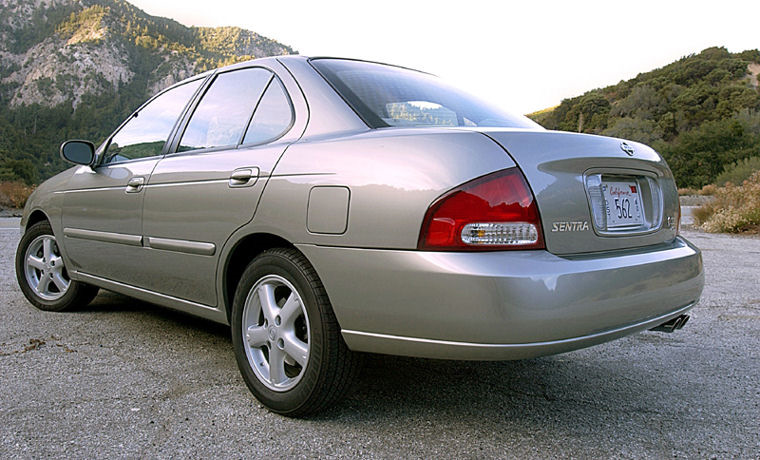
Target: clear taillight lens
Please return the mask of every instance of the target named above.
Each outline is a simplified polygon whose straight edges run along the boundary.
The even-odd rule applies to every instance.
[[[432,250],[497,250],[520,249],[541,249],[545,248],[541,230],[539,213],[532,194],[521,172],[516,168],[511,168],[473,180],[452,190],[434,202],[427,211],[423,224],[418,245],[419,249]]]

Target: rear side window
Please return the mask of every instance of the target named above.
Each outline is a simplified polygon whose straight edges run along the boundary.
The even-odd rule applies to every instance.
[[[175,123],[190,99],[197,90],[204,79],[199,79],[168,90],[156,97],[136,113],[112,138],[105,152],[103,164],[155,156],[160,155]]]
[[[243,143],[246,144],[261,144],[275,139],[279,137],[290,127],[293,117],[290,101],[282,85],[277,78],[273,78],[257,107],[247,131]]]
[[[436,77],[421,72],[375,63],[336,59],[312,59],[311,64],[364,120],[372,128],[396,126],[439,126],[504,127],[542,129],[539,125],[524,116],[512,114],[446,83]]]
[[[201,100],[190,119],[180,142],[179,151],[184,151],[226,146],[236,146],[241,140],[255,108],[273,76],[270,71],[260,68],[250,68],[219,74]]]

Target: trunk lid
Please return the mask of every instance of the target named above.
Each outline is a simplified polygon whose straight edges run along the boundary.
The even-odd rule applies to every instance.
[[[541,218],[547,250],[557,255],[565,255],[640,247],[671,241],[676,235],[679,209],[677,192],[672,173],[663,159],[650,147],[636,142],[599,136],[555,131],[528,131],[501,129],[483,129],[479,130],[502,146],[522,170],[535,196]]]

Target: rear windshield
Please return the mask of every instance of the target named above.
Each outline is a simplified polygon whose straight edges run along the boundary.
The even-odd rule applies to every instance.
[[[512,114],[447,84],[438,78],[421,72],[374,63],[337,59],[312,59],[311,63],[370,127],[377,128],[395,126],[448,126],[471,127],[501,127],[541,129],[540,125],[521,115]]]

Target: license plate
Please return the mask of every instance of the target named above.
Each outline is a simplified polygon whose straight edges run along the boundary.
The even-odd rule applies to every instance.
[[[602,180],[602,192],[605,203],[605,208],[607,224],[608,229],[624,227],[637,227],[643,225],[643,212],[638,183],[634,181],[610,180]]]

